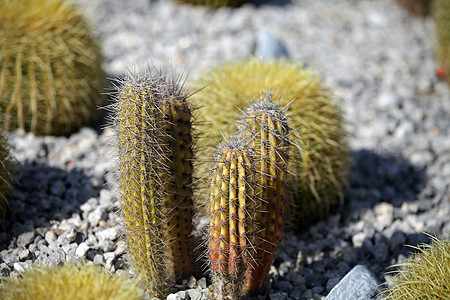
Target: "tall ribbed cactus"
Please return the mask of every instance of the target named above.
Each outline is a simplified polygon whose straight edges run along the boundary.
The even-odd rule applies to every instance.
[[[71,2],[63,0],[1,0],[0,5],[0,119],[5,130],[10,131],[18,128],[40,135],[67,135],[90,122],[97,114],[97,108],[102,102],[101,94],[105,86],[106,78],[101,66],[103,60],[97,40],[93,36],[90,26],[79,10]]]
[[[218,299],[238,299],[242,294],[242,283],[248,269],[254,267],[256,263],[253,258],[255,253],[256,236],[259,228],[256,210],[258,205],[257,197],[255,188],[256,184],[256,170],[252,151],[244,138],[236,135],[223,143],[216,159],[211,182],[210,207],[209,250],[209,255],[214,289],[213,298]]]
[[[164,295],[168,293],[172,284],[178,279],[189,278],[194,269],[192,231],[193,206],[192,201],[192,161],[193,155],[191,129],[191,107],[179,80],[174,77],[169,78],[159,71],[144,70],[136,73],[129,72],[121,83],[113,107],[115,111],[114,123],[117,128],[117,135],[122,208],[130,254],[137,272],[147,280],[149,291],[156,295]]]
[[[273,102],[273,95],[269,89],[264,97],[253,103],[245,111],[242,120],[242,130],[249,137],[257,159],[257,184],[255,188],[261,205],[258,209],[256,218],[261,225],[258,235],[259,240],[258,251],[254,257],[257,263],[253,268],[248,269],[244,285],[244,292],[253,294],[261,288],[267,278],[270,267],[281,239],[286,218],[287,201],[286,196],[289,177],[288,168],[289,156],[291,144],[290,129],[286,112]]]
[[[220,299],[236,299],[242,296],[257,293],[267,279],[270,267],[281,239],[286,215],[286,196],[288,181],[288,168],[290,141],[290,130],[285,113],[272,100],[270,90],[265,97],[252,104],[245,112],[239,134],[223,144],[214,166],[210,198],[210,213],[209,252],[215,289],[215,298]]]

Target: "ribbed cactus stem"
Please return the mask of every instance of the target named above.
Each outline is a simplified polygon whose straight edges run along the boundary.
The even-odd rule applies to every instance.
[[[189,278],[194,269],[192,231],[192,216],[193,212],[192,195],[192,163],[191,108],[185,93],[176,80],[168,78],[160,72],[145,70],[139,73],[129,73],[122,81],[113,107],[116,112],[114,123],[117,128],[117,133],[122,209],[126,227],[129,251],[137,273],[147,281],[149,291],[157,296],[165,296],[177,279]]]
[[[286,217],[286,192],[287,184],[290,141],[290,129],[285,112],[272,101],[272,95],[269,89],[265,97],[250,105],[245,112],[242,120],[243,130],[252,139],[252,146],[255,150],[256,161],[259,163],[257,181],[258,196],[262,204],[258,209],[257,218],[262,226],[258,234],[257,252],[255,257],[256,265],[246,271],[243,293],[256,293],[262,286],[267,278],[270,267],[283,234],[283,229]]]
[[[221,150],[215,162],[211,186],[210,209],[209,255],[212,268],[213,282],[215,290],[213,295],[215,299],[237,299],[241,295],[242,285],[242,280],[247,269],[252,266],[253,261],[251,260],[255,233],[257,229],[254,224],[255,218],[254,214],[256,202],[254,190],[255,180],[255,169],[251,151],[243,138],[239,137],[233,137],[221,146]]]

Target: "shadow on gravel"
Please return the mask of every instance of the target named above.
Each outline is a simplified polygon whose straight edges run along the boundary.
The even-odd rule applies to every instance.
[[[292,1],[290,0],[250,0],[249,3],[253,4],[256,6],[270,5],[273,6],[285,6],[291,4]]]
[[[345,198],[345,202],[343,212],[347,214],[359,214],[364,210],[373,208],[377,203],[384,202],[390,203],[395,207],[399,207],[405,202],[410,202],[416,199],[418,195],[426,185],[426,174],[424,170],[413,165],[401,157],[387,156],[381,156],[369,150],[360,150],[352,153],[353,165],[350,172],[349,185]]]
[[[27,162],[20,165],[20,170],[17,175],[17,182],[15,185],[16,194],[9,201],[9,208],[4,221],[0,228],[0,232],[6,233],[6,238],[0,239],[0,250],[7,248],[9,243],[13,241],[22,233],[41,227],[46,227],[51,226],[51,220],[61,220],[81,211],[80,206],[93,196],[94,198],[96,192],[91,187],[89,177],[77,169],[67,170],[51,167],[47,165],[39,163],[31,163]]]

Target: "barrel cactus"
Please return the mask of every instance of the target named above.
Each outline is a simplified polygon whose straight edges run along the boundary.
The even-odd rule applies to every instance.
[[[437,43],[436,46],[436,57],[438,62],[441,66],[443,74],[439,77],[445,77],[448,83],[450,84],[450,1],[446,0],[434,0],[433,16],[435,23]]]
[[[10,147],[7,141],[6,135],[4,133],[0,128],[0,221],[5,217],[6,210],[8,206],[8,199],[13,189],[12,185],[12,181],[14,177],[14,170],[16,166],[15,162],[10,153]]]
[[[20,277],[2,277],[2,283],[0,286],[0,299],[17,300],[37,299],[60,300],[68,300],[66,299],[79,300],[93,299],[100,300],[117,300],[128,299],[132,300],[145,299],[143,292],[134,280],[124,275],[117,275],[111,274],[94,264],[88,265],[84,263],[68,262],[64,264],[52,267],[37,265],[23,271]]]
[[[199,142],[199,158],[209,155],[207,149],[223,138],[217,133],[231,131],[234,125],[233,120],[237,119],[247,100],[243,99],[266,92],[259,89],[263,87],[277,88],[272,97],[278,99],[282,95],[280,102],[281,107],[289,104],[288,110],[293,126],[301,137],[292,155],[295,162],[289,169],[295,175],[289,197],[295,200],[294,222],[301,228],[328,215],[332,207],[343,198],[343,190],[347,182],[348,165],[350,160],[349,151],[347,146],[345,124],[339,104],[333,99],[329,90],[322,85],[320,79],[313,71],[303,68],[302,64],[280,60],[274,60],[263,62],[256,59],[249,59],[238,63],[225,63],[200,76],[196,84],[198,88],[205,87],[193,96],[200,107],[198,116],[199,130],[204,133]],[[201,174],[205,169],[198,168]]]
[[[178,77],[168,76],[159,71],[144,69],[136,72],[130,71],[121,81],[113,104],[114,116],[113,122],[117,130],[116,138],[118,145],[118,168],[122,208],[130,254],[136,270],[147,282],[148,289],[153,295],[162,296],[168,294],[177,280],[188,279],[194,271],[192,226],[193,206],[192,193],[193,151],[192,124],[192,107]]]
[[[0,113],[4,121],[2,125],[7,132],[19,128],[38,135],[67,135],[91,121],[97,115],[97,107],[102,101],[101,95],[105,82],[105,75],[101,67],[102,59],[98,43],[93,37],[88,23],[74,5],[63,0],[5,0],[0,2],[0,73]]]
[[[450,241],[438,239],[437,237],[432,237],[431,244],[423,244],[413,248],[419,251],[413,254],[413,257],[402,264],[392,267],[400,267],[400,270],[394,272],[394,276],[390,285],[385,291],[386,295],[386,299],[396,300],[401,299],[448,299],[450,292]]]

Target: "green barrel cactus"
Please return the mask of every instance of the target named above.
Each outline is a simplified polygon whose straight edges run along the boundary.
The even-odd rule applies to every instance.
[[[200,5],[209,6],[214,8],[225,7],[223,6],[237,7],[242,5],[247,1],[243,0],[174,0],[180,3],[185,3],[195,5]]]
[[[128,299],[132,300],[145,299],[143,290],[136,284],[134,280],[124,275],[116,275],[108,273],[95,264],[87,265],[83,263],[68,262],[63,265],[52,267],[37,265],[23,271],[20,277],[1,277],[0,294],[0,299],[11,300],[46,299],[51,300],[84,300],[88,299],[105,300],[119,300]]]
[[[433,6],[433,16],[435,23],[436,37],[437,41],[435,49],[436,57],[439,64],[442,69],[443,74],[439,77],[444,77],[450,85],[450,1],[446,0],[435,0]]]
[[[12,157],[9,150],[10,147],[7,141],[6,135],[0,127],[0,220],[4,219],[8,205],[8,198],[13,190],[12,182],[14,177],[14,170],[16,169],[16,165],[15,161]]]
[[[18,128],[39,135],[67,135],[91,121],[97,114],[97,106],[101,104],[103,97],[100,96],[105,86],[106,78],[101,66],[102,58],[98,44],[92,35],[90,26],[73,4],[62,0],[5,0],[0,2],[0,112],[4,129],[9,132]]]
[[[288,164],[291,145],[289,125],[285,113],[272,100],[270,90],[265,97],[252,104],[246,110],[242,119],[239,134],[223,144],[215,162],[211,184],[210,205],[209,253],[215,290],[215,299],[237,299],[242,296],[252,295],[258,292],[266,280],[277,249],[282,237],[286,215],[287,201],[286,197],[289,180]]]
[[[389,287],[385,289],[386,299],[396,300],[403,299],[449,299],[450,293],[450,240],[441,240],[436,237],[432,237],[431,244],[423,244],[414,248],[419,251],[413,254],[413,257],[404,263],[392,267],[400,267],[400,270],[394,272],[395,274]]]
[[[118,163],[122,208],[130,254],[136,270],[147,282],[149,291],[158,296],[166,295],[176,280],[188,279],[194,270],[192,226],[193,207],[192,194],[193,151],[192,126],[192,105],[187,101],[187,96],[178,79],[171,78],[160,72],[146,69],[139,72],[129,72],[120,83],[113,107],[115,114],[113,121],[117,131],[116,137],[118,144]]]
[[[296,128],[301,137],[293,151],[292,157],[295,163],[290,166],[290,171],[295,174],[289,196],[295,203],[295,209],[292,213],[296,225],[300,228],[327,216],[334,205],[343,199],[343,191],[347,183],[347,176],[350,157],[346,137],[345,123],[339,104],[333,99],[329,90],[323,86],[318,76],[298,63],[279,60],[264,62],[252,58],[238,63],[225,63],[200,76],[197,82],[197,88],[205,87],[193,96],[200,107],[198,118],[198,130],[204,133],[199,142],[199,157],[208,156],[208,147],[212,147],[221,137],[217,132],[228,132],[234,125],[232,121],[238,118],[246,103],[245,98],[260,94],[260,87],[268,87],[277,88],[272,97],[278,98],[282,95],[280,102],[281,107],[289,104],[288,110],[293,128]],[[205,167],[197,169],[199,173],[205,173]],[[200,202],[208,200],[200,198]]]

